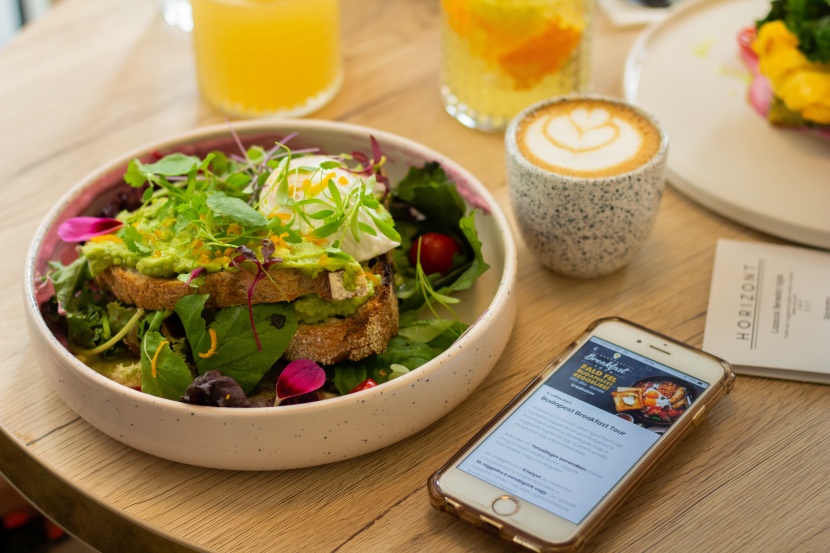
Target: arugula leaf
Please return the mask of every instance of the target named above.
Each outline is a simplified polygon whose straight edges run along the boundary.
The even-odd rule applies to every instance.
[[[208,295],[191,295],[182,297],[176,304],[175,310],[183,324],[199,374],[216,369],[237,381],[246,393],[250,392],[282,355],[287,348],[297,328],[297,319],[292,307],[285,303],[264,304],[254,305],[252,309],[257,333],[261,339],[262,351],[258,350],[251,327],[247,305],[235,306],[218,310],[215,319],[208,325],[203,314]],[[210,330],[215,333],[215,348],[213,346]],[[214,348],[214,354],[208,353]]]

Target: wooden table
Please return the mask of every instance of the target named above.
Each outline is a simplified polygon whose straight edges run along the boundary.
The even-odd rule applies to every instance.
[[[668,189],[654,233],[645,249],[626,270],[596,281],[562,279],[537,265],[520,241],[519,312],[509,345],[488,379],[459,408],[412,438],[363,457],[327,466],[280,472],[230,472],[180,465],[143,454],[104,436],[67,407],[50,388],[36,364],[25,329],[21,285],[25,252],[36,226],[59,195],[94,167],[128,150],[181,131],[222,121],[224,117],[203,101],[196,88],[189,36],[164,24],[154,0],[65,0],[0,52],[0,238],[4,251],[0,305],[0,470],[31,501],[75,536],[102,551],[426,551],[509,551],[511,546],[429,507],[425,479],[594,318],[617,314],[696,345],[701,345],[715,242],[719,237],[775,241],[715,215]],[[736,391],[721,402],[703,425],[681,445],[615,516],[595,541],[596,551],[821,551],[830,548],[830,485],[828,479],[830,393],[827,387],[740,377]],[[343,0],[343,27],[347,76],[343,91],[315,117],[362,124],[401,134],[447,154],[475,173],[506,204],[502,136],[467,130],[444,113],[438,93],[438,1],[417,0]],[[595,24],[594,79],[596,91],[620,96],[624,58],[638,31],[615,31],[600,14]]]

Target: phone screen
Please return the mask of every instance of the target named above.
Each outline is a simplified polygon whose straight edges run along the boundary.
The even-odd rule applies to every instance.
[[[707,387],[707,383],[682,372],[594,336],[579,349],[458,465],[458,469],[578,525],[616,484]]]

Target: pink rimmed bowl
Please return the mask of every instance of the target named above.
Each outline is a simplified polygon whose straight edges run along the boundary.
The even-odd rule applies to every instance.
[[[309,120],[232,123],[244,145],[268,144],[296,132],[291,148],[317,147],[327,153],[370,152],[369,135],[376,137],[387,159],[386,169],[391,183],[399,182],[410,166],[436,160],[455,181],[468,203],[485,209],[476,219],[484,256],[491,269],[470,289],[460,294],[458,315],[471,326],[448,351],[412,372],[375,388],[315,403],[265,408],[237,409],[195,406],[151,396],[110,381],[75,358],[49,329],[40,314],[39,305],[51,295],[50,287],[41,286],[50,260],[71,261],[76,256],[74,245],[63,243],[56,235],[57,226],[70,217],[93,214],[123,188],[122,177],[131,158],[151,160],[158,154],[184,152],[202,156],[211,150],[239,151],[227,125],[209,127],[178,135],[123,155],[86,176],[59,201],[40,226],[29,249],[25,271],[26,314],[33,347],[44,374],[59,396],[91,425],[120,442],[153,455],[178,462],[212,468],[239,470],[273,470],[313,466],[352,458],[403,440],[446,415],[472,392],[492,370],[507,343],[516,315],[516,297],[512,294],[517,272],[517,252],[511,229],[502,210],[478,179],[448,158],[413,141],[382,131],[348,124]]]

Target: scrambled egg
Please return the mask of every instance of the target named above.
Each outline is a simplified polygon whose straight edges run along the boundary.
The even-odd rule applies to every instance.
[[[798,39],[786,27],[783,21],[777,20],[762,25],[752,46],[759,58],[759,70],[770,81],[774,95],[782,101],[788,109],[801,115],[804,119],[817,124],[830,124],[830,64],[810,63],[798,48]]]

